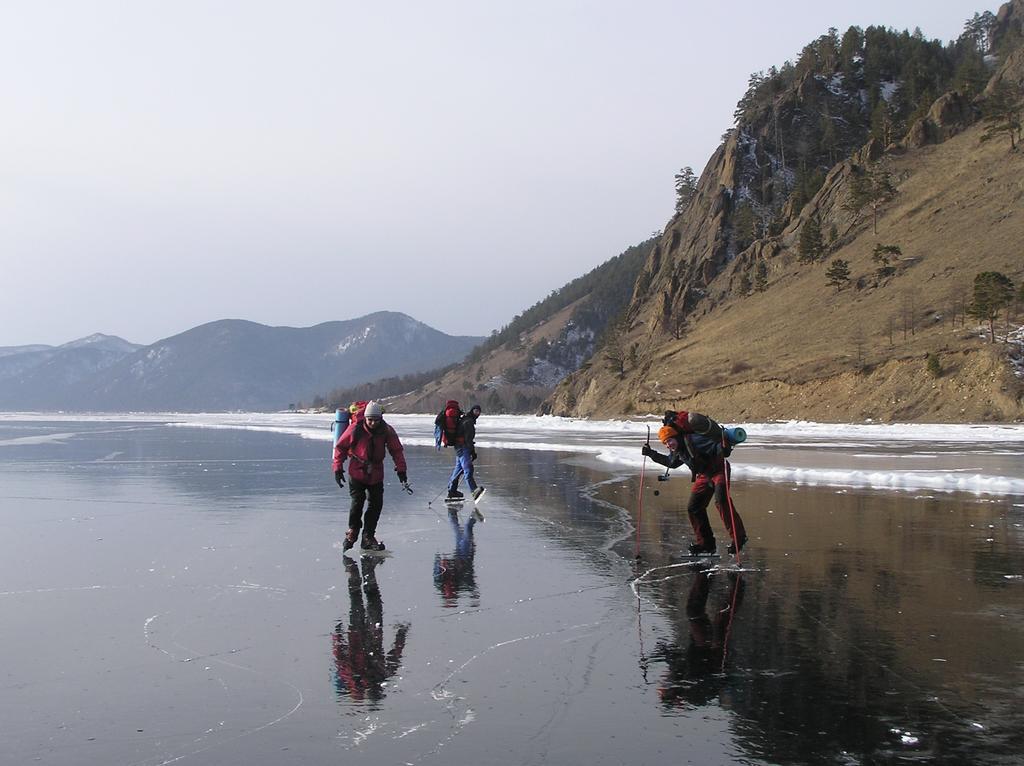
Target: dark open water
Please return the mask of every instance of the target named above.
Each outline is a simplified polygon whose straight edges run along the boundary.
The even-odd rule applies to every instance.
[[[728,557],[702,568],[673,562],[686,542],[686,478],[647,484],[640,528],[641,563],[633,563],[638,476],[616,477],[558,453],[482,449],[478,477],[489,489],[477,522],[465,506],[454,519],[433,496],[443,488],[450,458],[427,448],[408,448],[414,497],[401,494],[390,471],[379,535],[393,553],[383,559],[348,559],[339,552],[347,499],[331,481],[326,444],[278,434],[172,428],[146,423],[7,423],[0,424],[0,762],[15,764],[413,764],[1020,763],[1024,737],[1024,512],[1018,499],[930,496],[736,482],[733,493],[752,539],[739,567]],[[712,518],[721,549],[726,541],[719,519]]]

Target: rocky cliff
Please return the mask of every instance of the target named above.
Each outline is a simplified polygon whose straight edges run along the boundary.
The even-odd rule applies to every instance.
[[[907,79],[913,68],[898,59],[935,56],[935,72],[951,71],[956,60],[943,48],[912,37],[887,36],[872,27],[847,59],[822,62],[820,51],[835,48],[826,40],[781,77],[754,79],[737,112],[738,121],[705,167],[689,205],[666,226],[638,278],[620,343],[637,344],[633,365],[619,373],[596,363],[564,380],[546,406],[548,412],[591,416],[629,415],[674,407],[713,411],[726,420],[775,418],[945,420],[1004,420],[1024,417],[1020,381],[1012,362],[1021,350],[1012,343],[989,344],[965,311],[977,272],[1000,271],[1019,284],[1024,280],[1023,156],[1001,141],[981,142],[980,118],[986,92],[950,91],[936,98]],[[989,93],[997,79],[1020,85],[1020,35],[1024,0],[1015,0],[1001,9],[991,38],[1002,47],[988,58]],[[828,283],[837,260],[847,265],[849,278]],[[872,56],[888,50],[889,71],[880,71]],[[916,86],[919,104],[907,99]]]

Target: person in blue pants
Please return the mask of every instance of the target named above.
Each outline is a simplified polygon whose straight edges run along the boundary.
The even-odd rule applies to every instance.
[[[467,413],[460,419],[457,431],[455,447],[456,461],[449,481],[447,499],[456,500],[464,498],[463,493],[458,490],[460,480],[464,474],[474,500],[478,499],[485,489],[475,481],[473,463],[477,457],[475,445],[476,422],[482,411],[480,405],[474,404]]]

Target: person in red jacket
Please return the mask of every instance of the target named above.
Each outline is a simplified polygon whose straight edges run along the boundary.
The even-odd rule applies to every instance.
[[[377,551],[384,550],[384,544],[376,539],[375,534],[383,503],[384,460],[386,452],[391,454],[399,480],[408,491],[407,467],[402,445],[394,429],[383,420],[383,409],[377,401],[371,401],[366,404],[364,418],[353,421],[340,436],[334,447],[333,467],[335,479],[340,488],[344,486],[344,462],[349,458],[349,491],[351,499],[348,528],[343,546],[344,550],[352,548],[362,528],[361,549]],[[369,502],[365,517],[362,511],[368,497]]]

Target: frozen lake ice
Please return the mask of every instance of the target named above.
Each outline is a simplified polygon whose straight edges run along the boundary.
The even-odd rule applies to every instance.
[[[639,448],[646,425],[485,417],[480,420],[478,479],[489,488],[478,521],[467,504],[452,515],[439,499],[452,457],[430,447],[429,417],[389,416],[405,442],[415,496],[401,493],[390,467],[379,534],[390,550],[380,559],[341,556],[347,501],[329,475],[329,417],[297,416],[0,416],[0,608],[4,613],[0,751],[4,763],[83,764],[493,763],[497,764],[864,763],[911,761],[1006,763],[1022,751],[1024,599],[1024,438],[1021,427],[822,427],[804,423],[749,428],[751,441],[735,452],[734,496],[752,539],[739,564],[727,556],[698,564],[676,558],[688,541],[687,475],[656,483],[649,463],[641,495]],[[712,525],[724,553],[725,535],[712,509]]]

